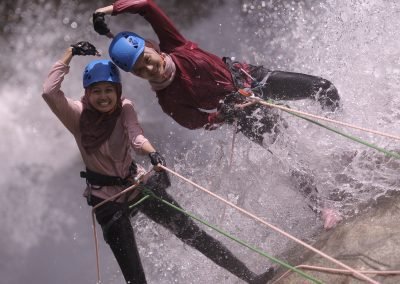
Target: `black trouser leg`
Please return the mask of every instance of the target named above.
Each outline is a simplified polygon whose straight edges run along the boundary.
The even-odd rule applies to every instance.
[[[270,98],[276,100],[296,100],[309,98],[317,100],[323,108],[327,108],[333,111],[338,107],[340,98],[336,87],[329,81],[323,78],[315,76],[299,73],[279,71],[270,71],[262,67],[254,69],[252,73],[255,78],[260,82],[268,73],[268,78],[266,82],[266,86],[263,90],[265,99]]]
[[[299,73],[276,71],[271,71],[261,66],[251,68],[250,74],[260,83],[267,75],[268,77],[265,86],[262,90],[263,99],[286,100],[297,100],[310,98],[316,100],[321,104],[323,108],[328,108],[333,111],[338,107],[340,98],[336,88],[331,82],[323,78]],[[277,111],[264,107],[252,106],[245,109],[246,115],[238,118],[238,131],[242,132],[247,137],[254,142],[263,145],[264,133],[273,133],[272,143],[280,131],[279,124],[287,128],[286,122],[282,119]]]
[[[131,284],[147,284],[144,271],[141,262],[135,239],[134,233],[127,212],[122,205],[114,202],[109,202],[100,207],[96,211],[96,217],[103,230],[104,239],[109,245],[120,267],[126,281]]]
[[[139,206],[139,210],[149,217],[151,219],[169,230],[185,243],[196,249],[218,265],[224,268],[238,277],[248,282],[255,278],[257,276],[247,268],[245,264],[238,259],[221,243],[200,229],[189,217],[182,213],[155,199],[150,199]],[[163,189],[158,188],[155,194],[170,203],[171,203],[178,207],[180,205]]]

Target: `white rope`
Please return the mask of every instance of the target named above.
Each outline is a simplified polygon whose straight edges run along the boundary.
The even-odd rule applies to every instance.
[[[283,106],[270,103],[269,103],[262,99],[255,97],[248,97],[248,98],[261,104],[267,106],[280,109],[290,113],[290,112],[293,113],[305,116],[332,123],[344,126],[363,131],[375,134],[389,138],[400,140],[400,137],[395,135],[389,134],[382,132],[357,126],[352,124],[347,123],[338,121],[331,119],[315,115],[300,111],[288,108]]]
[[[260,218],[228,201],[218,195],[199,185],[168,168],[164,166],[159,164],[158,166],[176,176],[180,178],[189,183],[197,188],[218,199],[228,205],[234,208],[248,216],[256,220],[289,238],[298,243],[318,254],[327,259],[340,266],[344,268],[353,274],[364,280],[365,280],[369,283],[376,284],[380,284],[377,282],[356,270],[333,258],[319,250],[311,246],[289,234],[275,226],[266,222]]]

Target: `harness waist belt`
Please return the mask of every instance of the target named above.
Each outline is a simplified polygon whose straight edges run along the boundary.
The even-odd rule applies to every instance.
[[[82,171],[80,172],[80,176],[81,178],[85,178],[87,183],[91,185],[100,186],[126,186],[130,184],[132,182],[127,178],[122,178],[118,176],[110,176],[101,174],[90,170],[90,169],[86,168],[86,171]]]

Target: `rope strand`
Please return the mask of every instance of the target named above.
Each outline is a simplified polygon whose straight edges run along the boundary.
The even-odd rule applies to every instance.
[[[323,267],[315,266],[303,265],[299,265],[295,267],[297,268],[301,268],[306,270],[310,270],[328,273],[337,274],[350,274],[349,271],[341,269],[336,269]],[[387,275],[396,275],[400,274],[400,271],[388,271],[368,270],[363,270],[358,272],[366,274]],[[279,282],[281,280],[289,275],[292,271],[293,270],[288,270],[277,279],[273,282],[270,284],[275,284]]]
[[[340,125],[359,130],[375,134],[389,138],[400,140],[400,137],[382,132],[374,130],[361,127],[351,124],[319,116],[311,114],[301,111],[295,110],[282,106],[271,103],[256,97],[248,97],[249,99],[254,100],[263,105],[271,107],[280,109],[286,112],[293,113],[325,121]]]
[[[333,258],[319,250],[311,246],[289,234],[273,225],[266,222],[260,218],[228,201],[216,194],[186,178],[172,170],[164,166],[159,164],[158,166],[189,183],[197,188],[218,199],[228,205],[236,209],[246,215],[256,220],[270,228],[276,231],[309,249],[325,258],[338,265],[345,268],[353,274],[366,281],[373,284],[379,284],[379,283],[348,266],[341,262]]]
[[[322,284],[322,282],[317,279],[290,265],[276,258],[271,256],[264,252],[250,245],[239,239],[234,237],[226,232],[210,224],[188,212],[168,202],[157,196],[152,193],[149,194],[154,198],[157,199],[167,205],[199,222],[213,229],[221,234],[242,245],[248,248],[253,251],[254,251],[267,258],[285,267],[290,269],[290,271],[293,271],[310,280],[318,284]]]

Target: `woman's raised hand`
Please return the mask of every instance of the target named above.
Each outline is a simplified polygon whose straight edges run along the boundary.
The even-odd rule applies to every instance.
[[[89,55],[93,55],[100,56],[100,54],[97,50],[95,46],[90,43],[86,41],[81,41],[79,42],[71,45],[72,49],[72,55],[82,55],[84,56]]]

